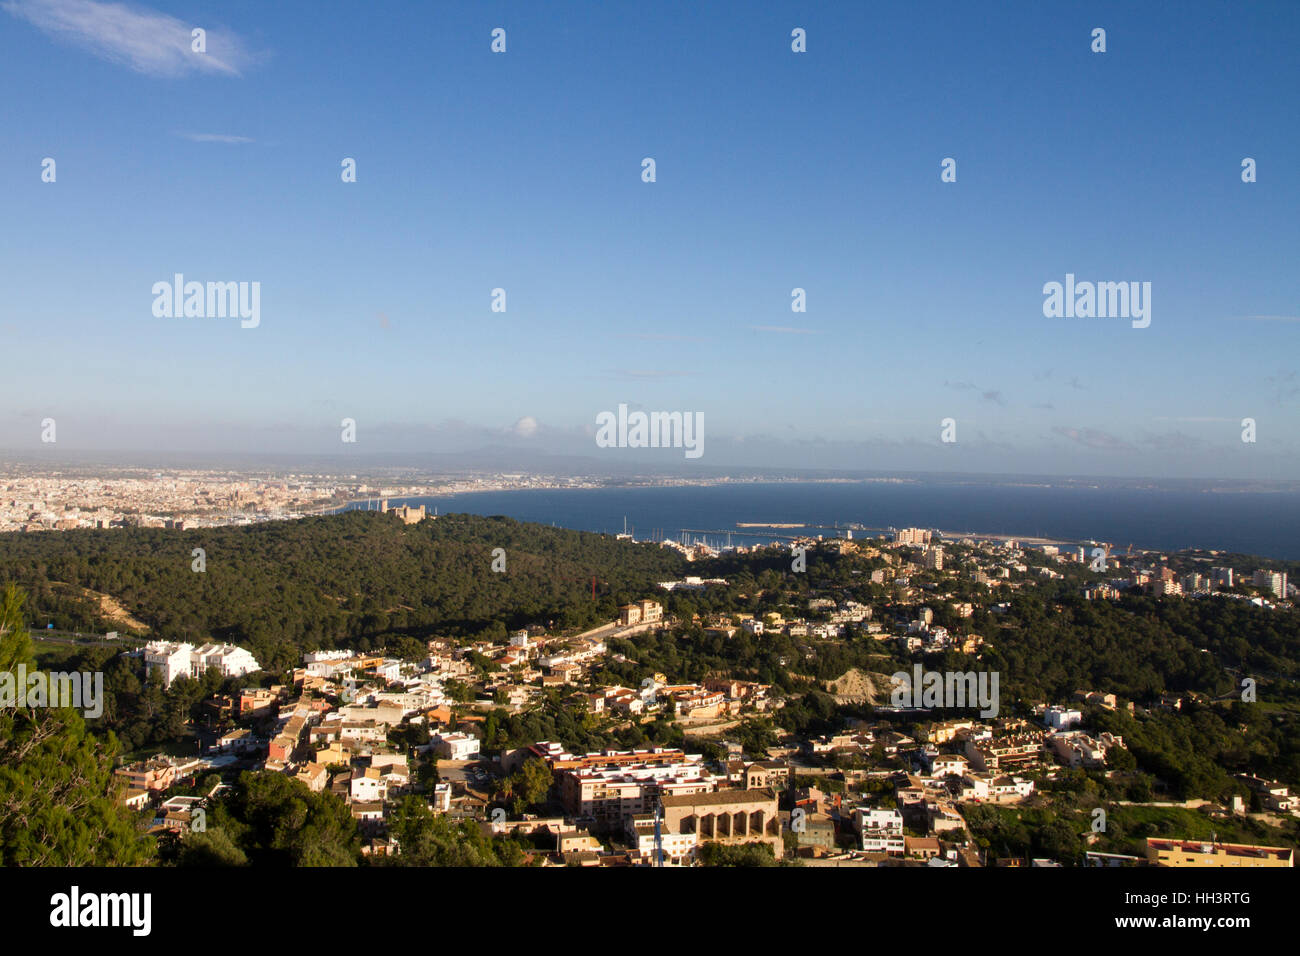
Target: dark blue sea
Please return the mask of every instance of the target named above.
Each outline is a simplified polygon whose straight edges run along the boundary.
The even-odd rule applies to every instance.
[[[638,540],[667,537],[719,544],[744,543],[772,539],[774,534],[842,534],[851,522],[875,530],[913,526],[985,536],[1038,537],[1070,541],[1096,540],[1117,546],[1169,550],[1200,548],[1293,560],[1300,559],[1300,494],[1289,492],[1216,492],[1122,488],[1056,487],[936,483],[801,483],[786,482],[684,487],[656,487],[502,491],[404,499],[392,503],[423,504],[431,511],[510,516],[519,520],[612,534],[628,528]],[[739,530],[737,523],[804,524],[802,529]],[[855,538],[874,532],[860,529]]]

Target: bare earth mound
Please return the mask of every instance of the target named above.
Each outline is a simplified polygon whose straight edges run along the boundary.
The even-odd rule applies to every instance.
[[[836,679],[826,683],[827,692],[836,698],[837,702],[843,704],[861,703],[876,704],[876,695],[883,689],[887,694],[891,679],[887,675],[874,674],[852,668]]]
[[[105,619],[118,626],[131,631],[142,632],[148,632],[150,628],[147,624],[135,618],[114,598],[110,595],[97,592],[84,588],[77,588],[83,595],[98,602],[99,613]]]

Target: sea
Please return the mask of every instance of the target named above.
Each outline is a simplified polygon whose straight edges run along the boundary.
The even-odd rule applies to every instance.
[[[1045,539],[1066,542],[1103,542],[1112,546],[1169,551],[1192,548],[1249,554],[1284,560],[1300,560],[1300,492],[1223,492],[1137,488],[907,482],[786,482],[492,491],[390,500],[390,504],[424,505],[429,512],[497,515],[573,529],[613,534],[626,531],[639,540],[675,540],[721,546],[779,540],[781,536],[810,535],[867,537],[895,528],[918,527],[983,538]],[[347,506],[351,509],[378,506],[364,501]]]

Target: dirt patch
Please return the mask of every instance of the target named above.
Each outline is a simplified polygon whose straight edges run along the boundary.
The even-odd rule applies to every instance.
[[[888,693],[891,681],[887,676],[865,672],[852,667],[837,679],[826,682],[826,689],[840,704],[866,703],[875,705],[877,693]]]
[[[112,596],[84,588],[61,584],[60,586],[74,590],[96,603],[99,615],[104,619],[113,624],[126,630],[147,633],[150,629],[148,625],[134,617]]]

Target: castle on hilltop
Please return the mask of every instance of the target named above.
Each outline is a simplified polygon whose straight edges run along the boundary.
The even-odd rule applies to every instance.
[[[400,506],[389,509],[387,498],[380,501],[380,510],[384,513],[393,513],[406,524],[415,524],[427,517],[425,507],[421,505],[416,507]]]

